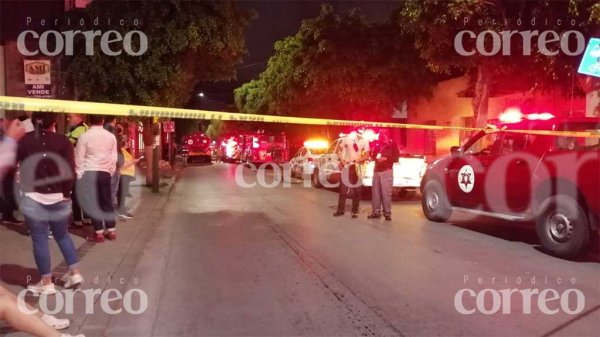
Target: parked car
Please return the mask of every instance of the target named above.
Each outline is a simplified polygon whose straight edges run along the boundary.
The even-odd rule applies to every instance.
[[[425,172],[427,164],[424,156],[412,156],[405,153],[393,166],[393,187],[399,194],[403,195],[409,192],[419,190],[421,183],[421,179]],[[332,143],[325,153],[316,160],[316,166],[312,175],[313,186],[318,188],[323,186],[322,182],[336,183],[340,181],[341,174],[340,165],[340,161],[337,154],[340,150],[344,138],[339,138]],[[362,186],[372,187],[372,183],[374,168],[374,161],[370,160],[361,166],[362,177]]]
[[[304,146],[297,151],[290,161],[291,172],[291,176],[301,178],[308,177],[312,177],[317,160],[324,154],[327,149],[329,144],[326,140],[316,140],[308,140],[304,142]]]
[[[552,255],[565,258],[573,258],[585,252],[591,240],[592,233],[598,232],[600,209],[600,138],[581,138],[540,134],[540,131],[585,131],[600,132],[600,120],[596,118],[555,118],[549,114],[532,114],[523,116],[511,122],[500,122],[488,132],[481,131],[468,140],[464,146],[451,148],[452,154],[430,164],[422,181],[422,210],[429,220],[446,223],[455,210],[499,218],[510,221],[523,221],[535,224],[537,235],[544,249]],[[510,132],[512,130],[532,130],[531,134]]]

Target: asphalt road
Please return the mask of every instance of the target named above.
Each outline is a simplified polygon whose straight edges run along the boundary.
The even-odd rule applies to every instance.
[[[297,179],[288,186],[242,188],[235,180],[237,165],[188,166],[174,189],[138,262],[131,271],[140,281],[139,285],[149,296],[148,310],[140,316],[118,315],[111,319],[105,334],[109,336],[598,336],[600,332],[600,263],[592,254],[576,262],[549,257],[539,250],[534,231],[525,224],[510,224],[488,219],[471,219],[457,214],[449,224],[429,223],[421,213],[419,198],[394,201],[392,222],[369,220],[370,201],[362,201],[359,219],[351,219],[349,212],[342,218],[331,217],[338,199],[335,191],[304,187]],[[463,297],[465,310],[474,310],[472,314],[461,314],[454,298],[461,289],[467,289]],[[531,312],[527,314],[526,291],[545,291],[546,303],[534,294],[531,298]],[[258,179],[256,173],[246,168],[238,172],[250,184]],[[501,297],[502,289],[517,289],[512,295]],[[266,172],[266,182],[273,182],[273,172]],[[479,294],[479,307],[471,294]],[[544,305],[557,313],[543,312]],[[562,299],[552,299],[555,290]]]

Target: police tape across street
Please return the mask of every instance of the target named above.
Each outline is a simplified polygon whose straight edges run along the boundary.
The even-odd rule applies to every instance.
[[[31,98],[7,96],[0,96],[0,110],[35,111],[42,111],[58,113],[70,113],[93,114],[122,116],[194,119],[251,122],[278,123],[333,126],[365,126],[381,128],[395,128],[433,130],[478,131],[486,129],[468,127],[427,125],[417,124],[382,122],[358,121],[300,117],[265,115],[250,114],[216,111],[133,105],[63,100]],[[505,132],[575,137],[592,138],[600,138],[600,132],[529,130],[516,130],[512,129]]]

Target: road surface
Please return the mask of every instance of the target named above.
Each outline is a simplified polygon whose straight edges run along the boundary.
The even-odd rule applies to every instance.
[[[257,172],[236,165],[218,164],[186,168],[171,195],[163,216],[134,273],[150,296],[149,309],[141,316],[118,315],[108,326],[108,335],[171,336],[555,336],[598,336],[600,329],[600,270],[598,260],[590,256],[575,262],[550,257],[540,251],[533,230],[525,224],[509,224],[488,219],[470,219],[457,214],[448,225],[428,222],[421,213],[419,199],[394,201],[392,222],[366,219],[371,207],[368,200],[362,202],[358,219],[332,217],[337,200],[335,191],[305,187],[299,180],[293,180],[289,186],[241,188],[236,181],[236,172],[248,185],[257,182]],[[504,289],[554,289],[561,298],[544,303],[549,310],[559,310],[554,314],[546,312],[539,305],[539,296],[531,296],[531,310],[528,314],[522,292],[514,292],[508,301],[494,297]],[[469,314],[460,313],[455,298],[460,289],[472,289],[459,296]],[[266,183],[272,183],[275,174],[269,170],[264,174]],[[483,290],[480,307],[474,299]],[[562,296],[567,297],[565,309],[561,306]],[[494,314],[495,305],[503,307]]]

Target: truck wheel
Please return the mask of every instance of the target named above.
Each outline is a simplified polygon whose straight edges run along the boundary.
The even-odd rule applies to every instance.
[[[559,257],[569,259],[575,258],[584,252],[590,244],[590,229],[588,220],[585,212],[574,198],[564,195],[558,195],[548,199],[541,205],[541,212],[538,216],[536,222],[536,231],[543,248],[550,254]]]
[[[315,168],[311,177],[312,182],[312,186],[316,188],[322,188],[322,185],[319,178],[319,170]]]
[[[452,209],[447,197],[446,191],[439,182],[435,180],[427,182],[423,191],[423,196],[421,200],[423,213],[429,220],[439,222],[444,222],[448,220],[452,213]]]

